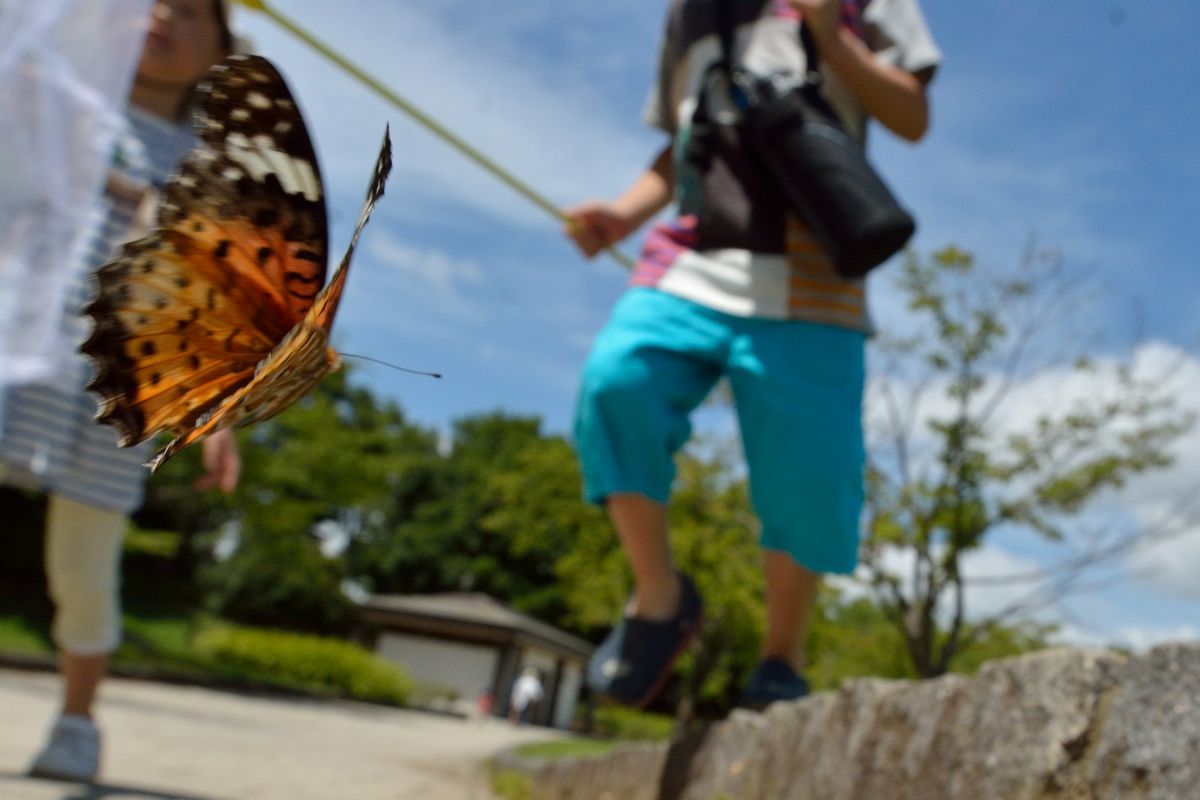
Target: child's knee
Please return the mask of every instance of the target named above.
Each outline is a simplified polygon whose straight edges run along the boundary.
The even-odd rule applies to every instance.
[[[60,648],[81,655],[103,654],[115,649],[120,637],[119,562],[126,518],[118,512],[91,507],[58,497],[52,497],[48,513],[45,568],[49,592],[56,608],[52,636]]]
[[[55,599],[56,610],[51,632],[53,640],[61,650],[77,655],[100,655],[112,652],[119,644],[121,632],[121,611],[118,596],[115,591],[92,591],[86,588],[79,590],[73,588]]]

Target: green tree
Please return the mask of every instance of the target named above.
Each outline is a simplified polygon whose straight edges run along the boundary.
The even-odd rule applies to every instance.
[[[427,463],[420,473],[421,492],[389,509],[386,523],[370,536],[356,541],[349,552],[352,572],[363,577],[373,591],[416,593],[463,590],[482,591],[553,624],[563,624],[567,609],[560,583],[556,579],[556,563],[572,549],[584,530],[603,525],[602,515],[582,501],[579,474],[573,453],[563,437],[544,435],[538,418],[514,416],[497,412],[465,418],[455,422],[446,455]]]
[[[1127,362],[1112,372],[1117,389],[1064,407],[1038,409],[1032,418],[1001,424],[1000,416],[1017,380],[1030,372],[1030,359],[1080,374],[1096,368],[1085,358],[1072,359],[1047,346],[1067,340],[1055,326],[1072,302],[1070,279],[1062,280],[1054,262],[1031,254],[1017,272],[996,277],[978,273],[971,254],[949,247],[925,259],[910,254],[898,282],[921,329],[908,339],[884,340],[881,350],[886,365],[879,383],[881,441],[869,456],[868,528],[862,561],[875,595],[903,640],[917,676],[941,675],[974,645],[996,635],[1002,622],[1068,590],[1085,569],[1128,548],[1136,534],[1091,549],[1056,572],[1047,572],[1029,598],[991,616],[968,618],[963,559],[1001,529],[1031,531],[1050,541],[1064,541],[1088,504],[1105,490],[1119,488],[1134,475],[1171,464],[1170,446],[1192,424],[1189,416],[1178,411],[1160,383],[1135,376]],[[930,404],[938,409],[921,417]]]
[[[368,538],[383,522],[394,492],[408,477],[413,461],[436,452],[435,434],[410,425],[397,405],[378,401],[369,390],[351,385],[345,370],[328,377],[316,390],[275,418],[241,433],[243,476],[235,495],[237,546],[228,560],[212,567],[208,573],[211,601],[218,612],[232,619],[320,632],[342,630],[351,623],[351,604],[339,587],[349,573],[344,556],[322,554],[315,535],[321,523],[347,539]]]
[[[819,596],[807,643],[808,666],[806,673],[811,686],[817,690],[835,689],[845,680],[858,677],[873,677],[895,679],[914,679],[919,677],[902,633],[889,615],[889,610],[867,595],[846,600],[838,590],[825,586]],[[994,624],[967,646],[958,651],[948,667],[950,672],[973,673],[988,661],[1045,648],[1053,628],[1028,621],[1016,621],[1010,624]]]
[[[506,545],[504,565],[510,571],[509,600],[514,607],[557,625],[583,632],[587,629],[572,624],[569,616],[568,587],[560,578],[559,564],[583,541],[593,539],[602,531],[608,530],[608,523],[603,511],[583,500],[582,481],[575,454],[566,440],[557,436],[549,436],[521,448],[506,467],[485,472],[483,481],[488,510],[480,521],[482,533]]]
[[[185,448],[148,479],[143,504],[133,515],[133,524],[144,531],[170,532],[178,535],[178,543],[166,564],[166,574],[140,576],[132,573],[134,585],[146,578],[148,594],[160,591],[162,582],[169,579],[174,582],[172,595],[196,602],[201,592],[198,577],[200,572],[209,562],[212,541],[222,526],[237,516],[235,499],[216,490],[198,491],[194,485],[203,472],[201,446]],[[130,581],[126,581],[127,590],[131,588]]]

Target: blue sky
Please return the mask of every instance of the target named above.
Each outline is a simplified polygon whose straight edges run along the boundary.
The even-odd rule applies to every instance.
[[[1136,352],[1150,361],[1176,358],[1180,396],[1195,406],[1200,389],[1198,297],[1200,115],[1194,98],[1200,70],[1195,48],[1200,6],[1175,0],[971,0],[924,0],[923,9],[946,59],[932,89],[932,133],[915,148],[876,131],[871,150],[877,164],[920,220],[917,248],[959,244],[993,266],[1013,265],[1031,239],[1056,250],[1094,282],[1095,300],[1088,313],[1103,335],[1088,345],[1098,357]],[[589,344],[624,285],[625,270],[607,259],[584,262],[562,237],[554,220],[375,97],[265,18],[242,9],[236,26],[285,72],[310,122],[327,184],[335,249],[345,246],[385,122],[391,125],[397,166],[362,242],[335,332],[341,349],[446,374],[438,382],[366,365],[357,370],[358,379],[399,402],[417,423],[444,428],[456,417],[497,409],[540,416],[550,431],[569,431],[576,376]],[[635,0],[583,3],[524,0],[499,7],[474,0],[319,2],[315,0],[276,0],[276,6],[561,205],[620,192],[664,142],[638,120],[653,66],[664,3]],[[1079,596],[1052,612],[1075,641],[1116,641],[1137,645],[1182,635],[1200,636],[1195,610],[1200,594],[1189,577],[1200,571],[1200,535],[1192,531],[1109,570],[1120,582]],[[1200,480],[1200,437],[1185,440],[1177,468],[1109,499],[1095,515],[1137,521]],[[979,557],[979,572],[1037,567],[1064,555],[1019,536],[1001,537]],[[882,327],[902,327],[907,320],[885,269],[871,285],[871,303]],[[1030,375],[1029,409],[1046,402],[1043,388],[1057,373]],[[719,433],[730,429],[720,412],[708,412],[703,425]],[[980,594],[980,608],[1001,600]]]

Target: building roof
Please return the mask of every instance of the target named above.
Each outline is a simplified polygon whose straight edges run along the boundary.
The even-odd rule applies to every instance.
[[[515,644],[539,647],[571,660],[587,660],[594,648],[589,642],[515,610],[483,593],[450,592],[446,593],[418,595],[372,595],[359,606],[364,619],[385,629],[487,644]]]

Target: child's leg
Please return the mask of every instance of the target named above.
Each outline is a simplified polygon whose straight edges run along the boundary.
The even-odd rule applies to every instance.
[[[747,336],[739,337],[731,358],[730,374],[749,471],[752,501],[762,522],[762,539],[767,586],[767,627],[763,655],[780,657],[798,671],[804,665],[804,645],[819,580],[818,572],[851,573],[857,561],[858,527],[863,493],[862,472],[864,459],[861,413],[864,366],[864,337],[855,331],[808,323],[768,323],[753,321],[746,324]]]
[[[59,496],[51,496],[47,512],[45,565],[50,593],[56,608],[52,635],[61,652],[61,670],[64,680],[64,713],[90,717],[98,685],[104,674],[109,654],[117,647],[120,638],[119,559],[127,518],[120,512],[88,506]]]
[[[796,562],[786,553],[776,550],[764,550],[764,565],[766,580],[766,631],[763,644],[763,659],[777,657],[787,661],[798,674],[806,666],[805,643],[819,583],[819,576]]]
[[[651,290],[632,290],[618,303],[606,328],[598,336],[583,372],[574,435],[588,499],[606,504],[634,574],[636,590],[622,618],[588,662],[587,683],[597,693],[637,707],[650,701],[662,688],[672,665],[699,630],[703,605],[692,584],[675,571],[668,544],[665,506],[675,474],[673,456],[690,435],[689,413],[702,401],[721,373],[721,351],[729,331],[714,314],[682,299]]]
[[[676,613],[680,602],[681,590],[680,580],[672,559],[667,533],[666,506],[637,493],[616,493],[607,498],[608,512],[631,566],[635,583],[635,592],[626,610],[626,615],[655,620],[668,619]]]
[[[71,715],[91,718],[93,707],[99,686],[107,670],[109,654],[93,655],[79,655],[63,649],[60,653],[59,670],[64,682],[63,704],[62,711],[63,715]]]
[[[575,421],[575,438],[588,499],[605,503],[633,569],[636,585],[635,610],[668,615],[678,598],[679,585],[668,548],[665,505],[675,473],[673,455],[690,437],[689,413],[703,400],[720,374],[720,362],[713,355],[727,337],[727,330],[694,304],[656,291],[632,290],[618,303],[606,328],[597,337],[584,368]]]

